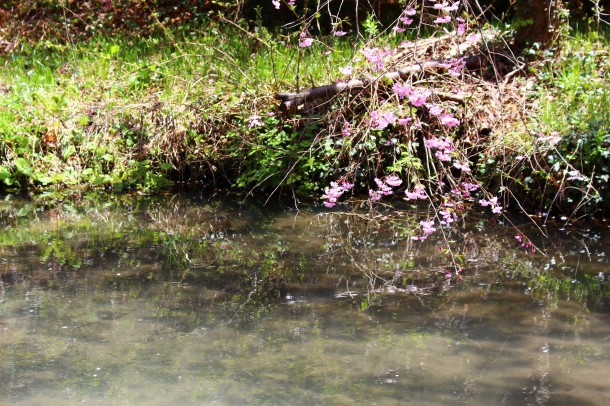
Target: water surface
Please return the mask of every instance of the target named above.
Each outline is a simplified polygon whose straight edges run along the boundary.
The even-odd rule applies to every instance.
[[[537,238],[536,228],[524,222],[521,228],[546,253],[529,254],[515,244],[513,228],[474,215],[423,242],[410,240],[410,233],[425,211],[389,211],[380,214],[279,210],[255,205],[239,206],[229,198],[208,200],[194,195],[165,196],[152,198],[123,196],[101,199],[88,198],[47,208],[9,197],[0,204],[0,399],[11,404],[163,405],[168,404],[255,405],[401,405],[478,404],[531,405],[610,405],[610,318],[606,277],[610,275],[606,256],[610,245],[604,223],[586,228],[559,224],[546,227],[549,239]],[[464,269],[456,275],[455,263]]]

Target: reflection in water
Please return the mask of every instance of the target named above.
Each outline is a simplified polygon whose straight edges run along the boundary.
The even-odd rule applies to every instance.
[[[446,233],[446,240],[412,242],[409,233],[418,218],[414,212],[386,213],[379,218],[353,213],[280,212],[179,196],[171,198],[113,197],[114,201],[82,201],[78,205],[46,210],[17,201],[0,206],[0,260],[2,283],[0,290],[0,397],[13,404],[256,404],[325,404],[416,405],[461,404],[602,405],[610,402],[608,285],[599,279],[610,273],[605,258],[608,241],[602,232],[557,229],[554,241],[562,251],[547,250],[548,258],[515,250],[513,232],[475,217]],[[456,263],[465,270],[456,274]]]

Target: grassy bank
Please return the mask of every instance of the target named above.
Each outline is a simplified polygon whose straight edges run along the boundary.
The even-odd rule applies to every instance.
[[[295,55],[294,44],[271,44],[276,40],[262,30],[252,33],[228,23],[210,21],[203,29],[167,32],[162,36],[136,40],[117,37],[95,37],[84,42],[65,45],[50,41],[42,41],[31,46],[25,45],[1,58],[0,89],[0,132],[4,141],[1,152],[0,175],[4,188],[63,186],[110,187],[114,189],[134,188],[152,190],[168,186],[168,180],[209,180],[203,176],[216,176],[226,184],[233,184],[239,174],[241,155],[247,138],[248,116],[273,111],[273,93],[299,81],[311,83],[327,81],[330,67],[350,57],[351,49],[339,42],[332,55],[318,57],[316,53]]]
[[[371,18],[356,36],[312,35],[312,46],[299,46],[302,38],[287,30],[269,31],[254,21],[231,21],[221,18],[208,18],[199,23],[169,29],[159,22],[156,33],[146,37],[99,35],[72,41],[52,38],[25,43],[0,56],[0,188],[6,191],[72,188],[155,191],[179,182],[213,185],[269,194],[280,191],[319,198],[334,180],[354,183],[354,190],[375,195],[373,178],[384,181],[398,175],[407,191],[422,186],[429,197],[442,195],[464,183],[480,185],[479,199],[503,195],[503,206],[544,212],[556,207],[566,210],[603,208],[607,194],[609,142],[608,32],[578,28],[565,35],[556,49],[548,51],[524,70],[496,65],[455,78],[450,71],[409,78],[410,85],[427,86],[447,119],[455,118],[460,126],[444,126],[429,104],[420,108],[405,105],[390,89],[401,82],[382,79],[354,95],[305,104],[285,115],[274,98],[276,92],[305,89],[355,77],[376,77],[380,74],[367,63],[366,49],[388,49],[415,39],[424,45],[428,39],[421,32],[398,35],[392,30],[385,31]],[[451,140],[453,167],[445,165],[426,143],[433,140]],[[511,33],[482,25],[475,28],[489,44]],[[444,56],[446,43],[433,42],[421,57],[432,59]],[[458,86],[465,102],[444,101],[442,94],[456,94]],[[374,117],[385,113],[391,122],[385,126]],[[401,115],[412,124],[401,126],[395,120]],[[432,31],[428,34],[435,41],[443,37]]]

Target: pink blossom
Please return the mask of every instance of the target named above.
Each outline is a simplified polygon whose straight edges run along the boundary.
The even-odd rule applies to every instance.
[[[464,172],[471,172],[471,170],[469,167],[468,162],[463,163],[459,162],[456,162],[452,165],[456,168]]]
[[[441,106],[432,104],[433,105],[428,105],[429,113],[434,116],[438,116],[442,114],[443,110],[443,109]]]
[[[304,48],[309,47],[313,44],[313,38],[309,38],[305,32],[300,32],[299,46]]]
[[[401,185],[402,184],[402,180],[397,176],[395,175],[390,175],[385,178],[385,183],[389,185],[389,186],[396,187]]]
[[[349,122],[345,121],[347,122],[344,122],[343,128],[341,131],[342,136],[344,137],[348,137],[351,135],[350,126]]]
[[[460,124],[460,121],[450,114],[444,114],[440,116],[440,122],[444,125],[448,125],[446,126],[452,127],[456,126]]]
[[[275,9],[279,9],[280,7],[280,2],[277,0],[272,0],[272,3],[275,8]]]
[[[339,68],[339,72],[343,75],[345,76],[349,76],[352,75],[353,71],[353,67],[348,65],[349,66],[342,67],[344,68]]]
[[[393,112],[385,112],[381,113],[377,111],[373,111],[371,114],[371,126],[377,129],[381,130],[396,122],[397,118]]]
[[[416,14],[416,12],[415,8],[411,7],[410,8],[404,11],[404,14],[408,16],[412,16]]]
[[[263,124],[261,120],[261,116],[257,115],[252,115],[248,117],[249,122],[248,126],[251,128],[256,127],[263,126]]]
[[[440,161],[447,162],[451,161],[451,155],[446,151],[445,151],[440,150],[435,152],[435,155]]]
[[[400,125],[404,125],[404,126],[408,125],[411,120],[412,122],[412,118],[411,117],[408,117],[404,118],[399,118],[397,121],[398,124]]]
[[[424,186],[420,185],[417,185],[412,192],[407,191],[405,192],[407,201],[408,200],[416,200],[418,199],[425,200],[429,197],[425,194]]]
[[[475,33],[470,35],[465,38],[467,42],[476,42],[480,39],[480,35],[479,33]]]
[[[393,87],[394,92],[397,94],[400,99],[407,97],[411,95],[413,91],[413,89],[407,85],[402,85],[398,83],[395,83]]]
[[[400,17],[399,19],[403,24],[408,25],[412,24],[413,20],[413,19],[406,17],[402,16],[404,17]]]
[[[378,187],[377,193],[381,195],[391,195],[393,192],[391,186],[388,185],[383,181],[377,178],[374,179]]]
[[[433,21],[434,23],[439,24],[447,23],[451,22],[451,16],[447,15],[446,16],[440,17],[439,17]]]
[[[445,4],[439,3],[435,3],[434,6],[435,9],[442,10],[446,7],[446,2]]]
[[[467,28],[465,23],[461,23],[459,24],[458,25],[457,34],[461,36],[465,34]]]
[[[480,205],[484,207],[491,206],[492,210],[492,213],[496,214],[500,214],[502,212],[503,208],[503,207],[498,204],[498,199],[497,197],[493,197],[488,200],[482,199],[479,202]]]
[[[467,182],[462,182],[461,186],[466,190],[470,192],[478,190],[480,186],[477,184],[475,184]]]
[[[582,181],[587,180],[587,177],[583,176],[578,170],[568,171],[569,178],[568,176],[567,180],[575,180]]]
[[[378,71],[382,70],[385,64],[385,57],[393,54],[393,51],[387,49],[381,49],[376,47],[374,48],[365,47],[361,51],[365,57],[370,63],[374,65],[374,70]]]
[[[393,28],[396,33],[401,33],[405,31],[406,31],[406,29],[398,26],[396,26]]]
[[[381,196],[377,191],[373,191],[371,188],[369,191],[369,197],[371,201],[377,201],[381,200]]]
[[[409,100],[413,106],[418,107],[419,107],[425,104],[427,98],[431,95],[431,91],[427,89],[418,89],[413,91],[410,95],[408,95]]]
[[[429,220],[431,221],[420,221],[420,224],[422,228],[422,230],[426,236],[431,234],[435,232],[436,230],[437,229],[433,227],[434,225],[434,220]]]
[[[438,149],[443,150],[453,151],[453,147],[451,142],[450,140],[446,138],[441,140],[441,139],[435,137],[433,138],[424,140],[424,146],[428,148],[434,148]]]
[[[339,37],[343,36],[347,34],[347,32],[339,30],[338,30],[334,32],[334,35],[338,37]]]
[[[295,0],[289,0],[287,4],[290,6],[294,6],[295,4]]]
[[[324,205],[330,208],[334,206],[339,198],[341,197],[343,193],[349,190],[354,186],[345,180],[342,180],[340,184],[333,182],[330,183],[330,188],[325,188],[325,194],[321,197],[325,200]]]
[[[443,225],[448,225],[456,221],[457,219],[457,214],[452,210],[439,210],[439,214],[442,218],[439,222]]]

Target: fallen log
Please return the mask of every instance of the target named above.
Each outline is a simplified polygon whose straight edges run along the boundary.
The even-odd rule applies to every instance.
[[[364,89],[376,82],[392,81],[398,79],[408,79],[415,73],[430,70],[437,70],[447,65],[447,61],[429,61],[421,63],[416,63],[374,78],[352,79],[346,82],[338,82],[333,84],[311,88],[300,92],[285,92],[277,93],[275,98],[280,101],[280,110],[288,112],[294,112],[299,104],[316,100],[321,99],[329,100],[333,97],[341,93]],[[463,105],[466,103],[466,94],[455,94],[437,91],[435,93],[440,99],[445,100],[453,101]],[[481,58],[478,56],[466,59],[466,68],[471,69],[481,65]]]

